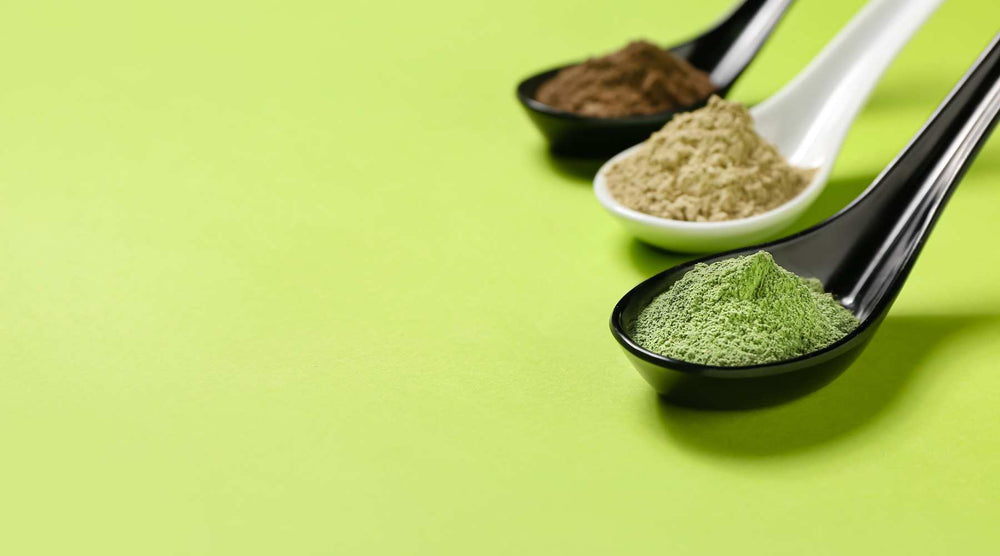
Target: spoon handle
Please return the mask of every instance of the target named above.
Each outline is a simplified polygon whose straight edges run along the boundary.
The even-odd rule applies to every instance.
[[[1000,117],[1000,34],[998,34],[969,71],[953,89],[931,118],[897,157],[853,204],[832,219],[828,232],[836,236],[857,238],[842,247],[844,260],[865,261],[865,268],[855,268],[851,286],[842,290],[852,292],[842,300],[865,313],[876,310],[873,306],[895,284],[907,275],[950,196]],[[831,280],[845,279],[848,272],[835,276]]]
[[[675,48],[675,52],[688,59],[695,67],[710,69],[710,80],[719,87],[718,93],[724,95],[740,75],[748,66],[794,0],[745,0],[706,33],[688,43]]]
[[[773,138],[784,155],[803,166],[820,166],[839,151],[848,130],[882,75],[902,48],[944,0],[870,0],[809,65],[782,89],[752,110],[759,131],[763,136]]]

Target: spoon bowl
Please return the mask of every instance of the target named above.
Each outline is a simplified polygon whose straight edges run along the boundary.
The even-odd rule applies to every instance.
[[[709,409],[743,409],[777,404],[809,393],[829,383],[843,372],[864,349],[881,320],[867,319],[843,339],[819,351],[785,361],[751,366],[723,367],[687,362],[646,350],[633,339],[635,324],[641,311],[656,297],[667,290],[696,264],[716,262],[727,258],[752,254],[759,249],[747,249],[718,256],[700,259],[672,268],[645,281],[629,292],[614,308],[611,319],[611,330],[632,365],[654,389],[674,404]],[[772,254],[779,265],[788,268],[789,261],[783,259],[780,254],[761,246]]]
[[[605,157],[644,140],[653,132],[659,129],[678,112],[691,110],[703,106],[707,98],[692,105],[654,114],[612,118],[598,118],[570,113],[545,104],[536,99],[537,88],[573,63],[538,73],[520,82],[516,90],[517,97],[530,119],[547,139],[554,153],[584,157]],[[716,89],[714,94],[725,96],[767,39],[793,0],[745,0],[730,14],[701,36],[667,49],[708,74]]]
[[[601,205],[630,232],[641,240],[659,247],[678,252],[699,253],[723,251],[752,244],[774,237],[798,219],[823,191],[848,131],[882,75],[902,48],[944,0],[871,0],[804,70],[780,91],[750,110],[758,134],[773,144],[791,165],[815,170],[812,180],[797,196],[772,210],[743,219],[714,222],[694,222],[674,220],[645,214],[625,206],[612,196],[607,188],[606,174],[615,163],[634,154],[642,145],[636,145],[614,156],[599,169],[594,179],[594,192]]]
[[[832,169],[832,164],[824,163],[817,168],[811,180],[797,196],[785,203],[769,211],[743,219],[715,222],[697,222],[668,219],[643,213],[625,206],[612,195],[607,186],[606,172],[617,162],[633,155],[642,145],[635,145],[610,159],[597,171],[594,182],[594,194],[607,212],[624,226],[628,232],[644,242],[677,252],[700,253],[729,250],[736,246],[759,242],[775,235],[795,222],[821,193]],[[793,165],[800,166],[793,160],[789,160]]]
[[[668,400],[683,405],[712,408],[742,408],[773,404],[803,395],[826,384],[846,369],[865,348],[895,300],[948,199],[1000,117],[1000,38],[999,34],[905,149],[851,205],[824,222],[792,236],[772,242],[709,256],[667,270],[635,286],[616,305],[611,316],[611,332],[639,373]],[[677,360],[644,349],[633,338],[636,319],[653,298],[664,292],[694,265],[750,254],[760,250],[769,252],[780,266],[803,277],[813,277],[859,319],[860,325],[850,334],[823,349],[788,360],[743,367],[718,367]]]

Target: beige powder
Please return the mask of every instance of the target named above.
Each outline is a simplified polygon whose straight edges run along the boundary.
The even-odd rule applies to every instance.
[[[655,216],[684,221],[718,221],[744,218],[770,210],[786,202],[801,192],[810,181],[815,170],[797,168],[788,164],[774,146],[755,133],[752,116],[744,106],[713,96],[705,107],[692,112],[679,114],[653,135],[631,156],[612,165],[606,175],[607,188],[617,200],[632,209]]]

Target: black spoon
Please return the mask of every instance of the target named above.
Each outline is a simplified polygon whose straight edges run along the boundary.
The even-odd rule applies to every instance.
[[[553,151],[564,155],[601,157],[612,155],[644,140],[653,132],[661,128],[675,113],[694,109],[703,106],[707,98],[691,106],[679,109],[655,114],[615,118],[600,118],[576,115],[553,108],[536,100],[535,95],[539,86],[567,65],[542,72],[524,80],[517,86],[517,96],[530,118],[548,140]],[[687,60],[695,67],[709,74],[712,82],[717,88],[716,94],[724,97],[758,52],[793,0],[746,0],[729,15],[709,31],[698,37],[669,49],[676,55]]]
[[[641,375],[668,400],[683,405],[717,408],[755,407],[785,401],[821,387],[845,370],[866,346],[895,299],[952,192],[998,120],[1000,109],[1000,39],[998,35],[906,148],[852,204],[828,220],[798,234],[769,243],[710,256],[669,269],[639,284],[619,301],[611,316],[611,331]],[[743,367],[715,367],[672,359],[641,348],[631,337],[638,314],[655,296],[665,291],[697,262],[708,263],[731,257],[751,254],[761,249],[771,253],[778,264],[804,277],[814,277],[862,321],[859,327],[843,339],[819,351],[786,361]]]

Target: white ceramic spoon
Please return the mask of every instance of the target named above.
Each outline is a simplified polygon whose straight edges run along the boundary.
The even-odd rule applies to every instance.
[[[818,169],[810,183],[797,197],[771,211],[743,219],[720,222],[687,222],[656,217],[627,208],[612,197],[606,187],[605,173],[614,162],[631,155],[640,145],[634,146],[618,154],[603,165],[594,178],[594,192],[601,204],[633,234],[645,242],[670,250],[682,252],[714,252],[746,246],[774,236],[798,218],[818,196],[824,188],[848,130],[882,75],[901,49],[944,0],[871,0],[802,72],[777,93],[751,109],[757,132],[773,143],[793,166]]]

